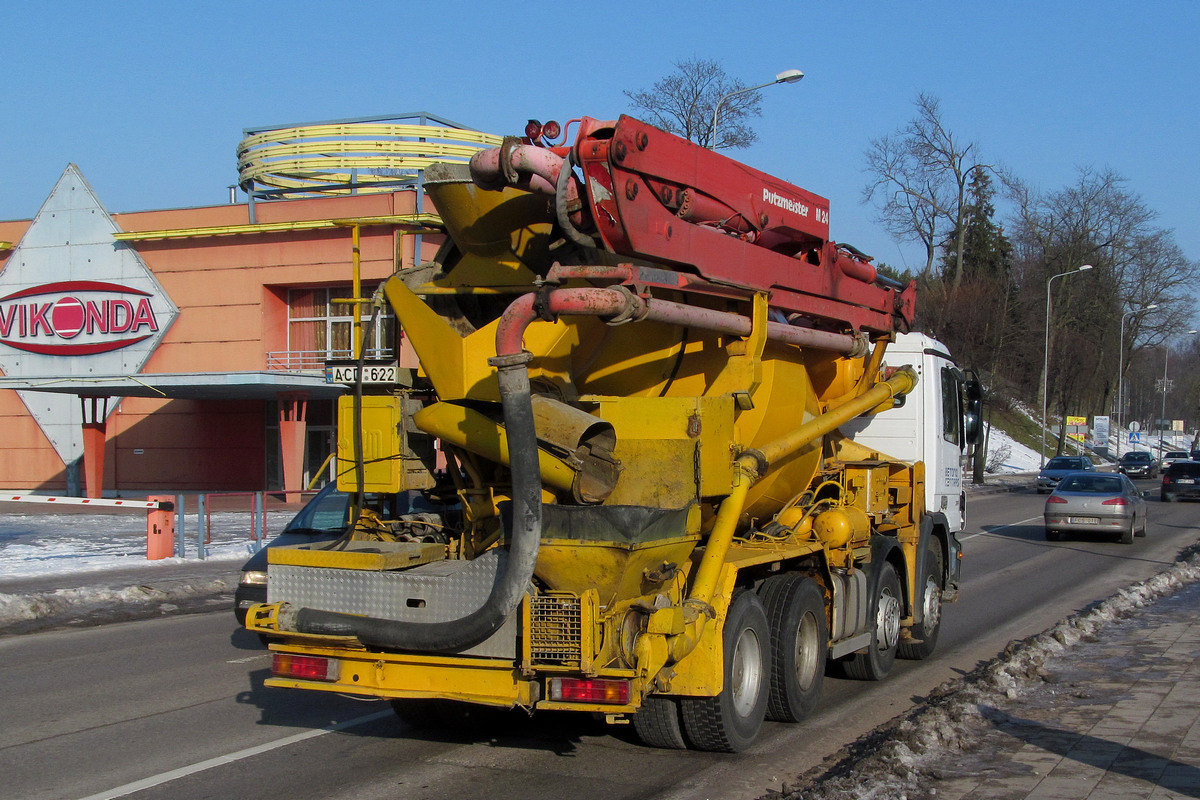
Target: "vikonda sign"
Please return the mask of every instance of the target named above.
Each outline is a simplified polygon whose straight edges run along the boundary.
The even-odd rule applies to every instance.
[[[110,282],[77,280],[48,283],[19,290],[0,298],[0,343],[23,351],[45,355],[84,356],[115,351],[143,341],[158,332],[160,327],[152,302],[153,296],[145,291]]]

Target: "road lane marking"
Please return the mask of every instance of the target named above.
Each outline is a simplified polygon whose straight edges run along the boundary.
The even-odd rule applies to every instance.
[[[271,654],[269,652],[265,654],[257,654],[253,656],[230,660],[225,661],[228,664],[242,664],[252,662],[258,660],[269,658]]]
[[[281,739],[169,771],[83,798],[80,800],[112,800],[177,779],[264,753],[302,741],[393,716],[393,712],[388,710],[356,718],[322,728],[308,731]]]
[[[1030,518],[1006,525],[999,526],[991,530],[982,531],[966,536],[960,538],[960,540],[965,541],[980,535],[992,534],[1005,529],[1019,526],[1036,521],[1044,521],[1044,516],[1040,515],[1035,517]]]

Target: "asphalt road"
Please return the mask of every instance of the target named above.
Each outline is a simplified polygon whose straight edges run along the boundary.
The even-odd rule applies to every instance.
[[[198,614],[0,639],[0,683],[4,688],[0,734],[0,797],[39,799],[119,797],[189,799],[198,798],[443,798],[623,800],[637,798],[756,798],[787,785],[847,743],[917,703],[933,689],[996,655],[1009,641],[1038,633],[1070,614],[1164,568],[1199,535],[1197,505],[1150,502],[1150,534],[1130,546],[1108,541],[1045,541],[1040,519],[1044,498],[1029,492],[971,498],[964,544],[964,588],[960,601],[948,607],[937,654],[925,662],[899,662],[891,677],[877,684],[827,678],[825,697],[815,716],[801,726],[769,723],[762,739],[750,752],[731,756],[643,748],[628,727],[611,727],[573,715],[507,719],[460,734],[412,730],[393,716],[385,703],[262,687],[270,660],[255,638],[235,628],[230,613]]]

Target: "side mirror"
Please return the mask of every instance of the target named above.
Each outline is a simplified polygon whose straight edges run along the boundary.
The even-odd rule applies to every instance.
[[[981,442],[983,430],[982,417],[982,410],[983,398],[981,385],[973,371],[967,371],[967,379],[964,384],[966,405],[964,411],[964,427],[965,437],[968,443],[977,445]]]

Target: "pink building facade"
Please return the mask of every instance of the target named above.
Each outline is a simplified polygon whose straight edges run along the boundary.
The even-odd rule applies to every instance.
[[[361,295],[367,296],[396,269],[432,256],[443,238],[420,211],[419,189],[129,213],[109,213],[77,167],[70,165],[34,219],[0,222],[0,425],[6,434],[0,466],[0,489],[105,496],[158,492],[298,489],[332,475],[336,397],[348,389],[326,381],[325,360],[352,356],[355,314],[369,319],[370,309],[341,301],[353,299],[354,239],[357,230]],[[385,314],[365,344],[369,358],[395,361],[404,348],[394,320]]]

